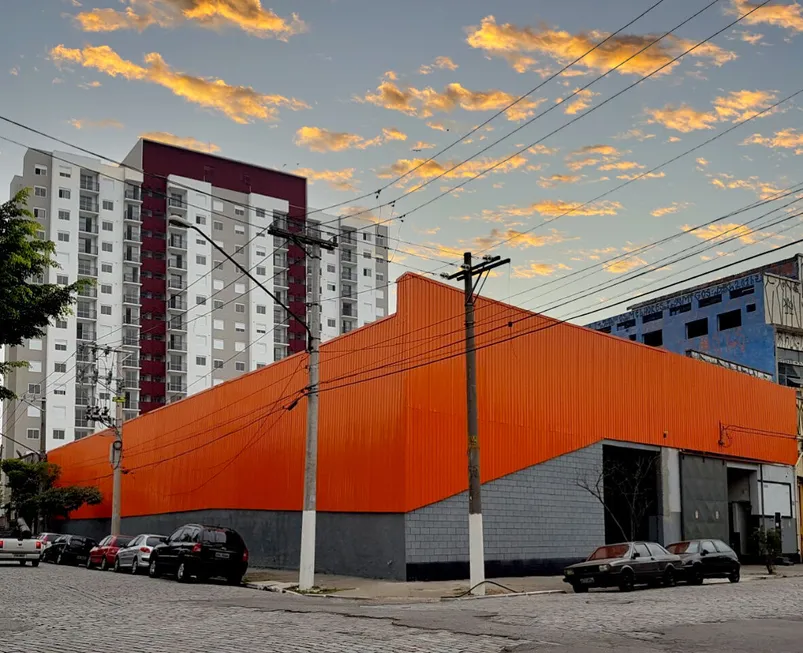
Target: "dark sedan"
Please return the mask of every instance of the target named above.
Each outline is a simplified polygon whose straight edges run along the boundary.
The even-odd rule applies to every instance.
[[[586,561],[567,567],[564,571],[564,581],[570,584],[575,592],[582,593],[593,587],[617,587],[622,591],[629,591],[638,584],[674,586],[682,565],[680,558],[654,542],[628,542],[598,547]]]
[[[55,540],[51,546],[45,549],[42,555],[42,560],[59,564],[84,564],[88,558],[89,552],[97,543],[90,538],[76,535],[61,535]]]
[[[669,551],[678,555],[683,563],[683,578],[691,584],[701,585],[706,578],[728,578],[733,584],[740,581],[740,563],[737,555],[729,546],[720,540],[706,539],[700,539],[673,543],[668,546]]]

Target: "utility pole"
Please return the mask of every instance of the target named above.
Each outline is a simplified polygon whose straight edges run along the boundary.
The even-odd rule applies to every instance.
[[[475,276],[480,280],[484,274],[497,267],[510,263],[510,259],[501,260],[499,256],[491,257],[486,256],[477,266],[473,265],[471,252],[466,252],[461,270],[451,275],[443,275],[450,280],[464,280],[465,333],[467,417],[469,516],[469,544],[470,590],[473,595],[485,595],[484,540],[481,501],[480,455],[477,398],[474,296],[476,286],[473,280]]]
[[[307,393],[307,408],[303,503],[299,574],[299,589],[305,591],[314,587],[316,531],[317,465],[319,409],[319,371],[320,321],[320,249],[335,250],[336,242],[321,239],[319,230],[311,234],[292,232],[272,225],[269,229],[269,234],[290,240],[302,247],[306,245],[311,247],[311,287],[309,312],[307,320],[309,363],[309,383]]]

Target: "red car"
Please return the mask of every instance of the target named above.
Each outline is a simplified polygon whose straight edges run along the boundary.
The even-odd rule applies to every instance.
[[[128,545],[134,537],[121,535],[115,536],[110,535],[105,538],[96,546],[90,550],[86,563],[86,568],[90,569],[98,565],[103,572],[113,566],[115,558],[119,549]]]

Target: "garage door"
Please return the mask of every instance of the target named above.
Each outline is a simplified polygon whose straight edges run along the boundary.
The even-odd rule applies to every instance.
[[[727,469],[725,461],[716,459],[682,454],[680,458],[681,472],[681,494],[683,539],[710,538],[720,539],[727,542],[729,537],[728,506],[728,492]]]

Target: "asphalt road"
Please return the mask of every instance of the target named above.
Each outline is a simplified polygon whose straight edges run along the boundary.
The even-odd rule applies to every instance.
[[[0,653],[104,652],[109,650],[147,653],[297,651],[345,652],[466,653],[548,651],[555,653],[593,653],[615,649],[620,653],[668,653],[695,651],[710,653],[799,653],[803,648],[803,578],[796,578],[637,591],[632,593],[604,592],[581,595],[548,595],[396,605],[285,595],[214,584],[179,584],[169,579],[151,580],[147,578],[45,564],[38,567],[0,566]]]

